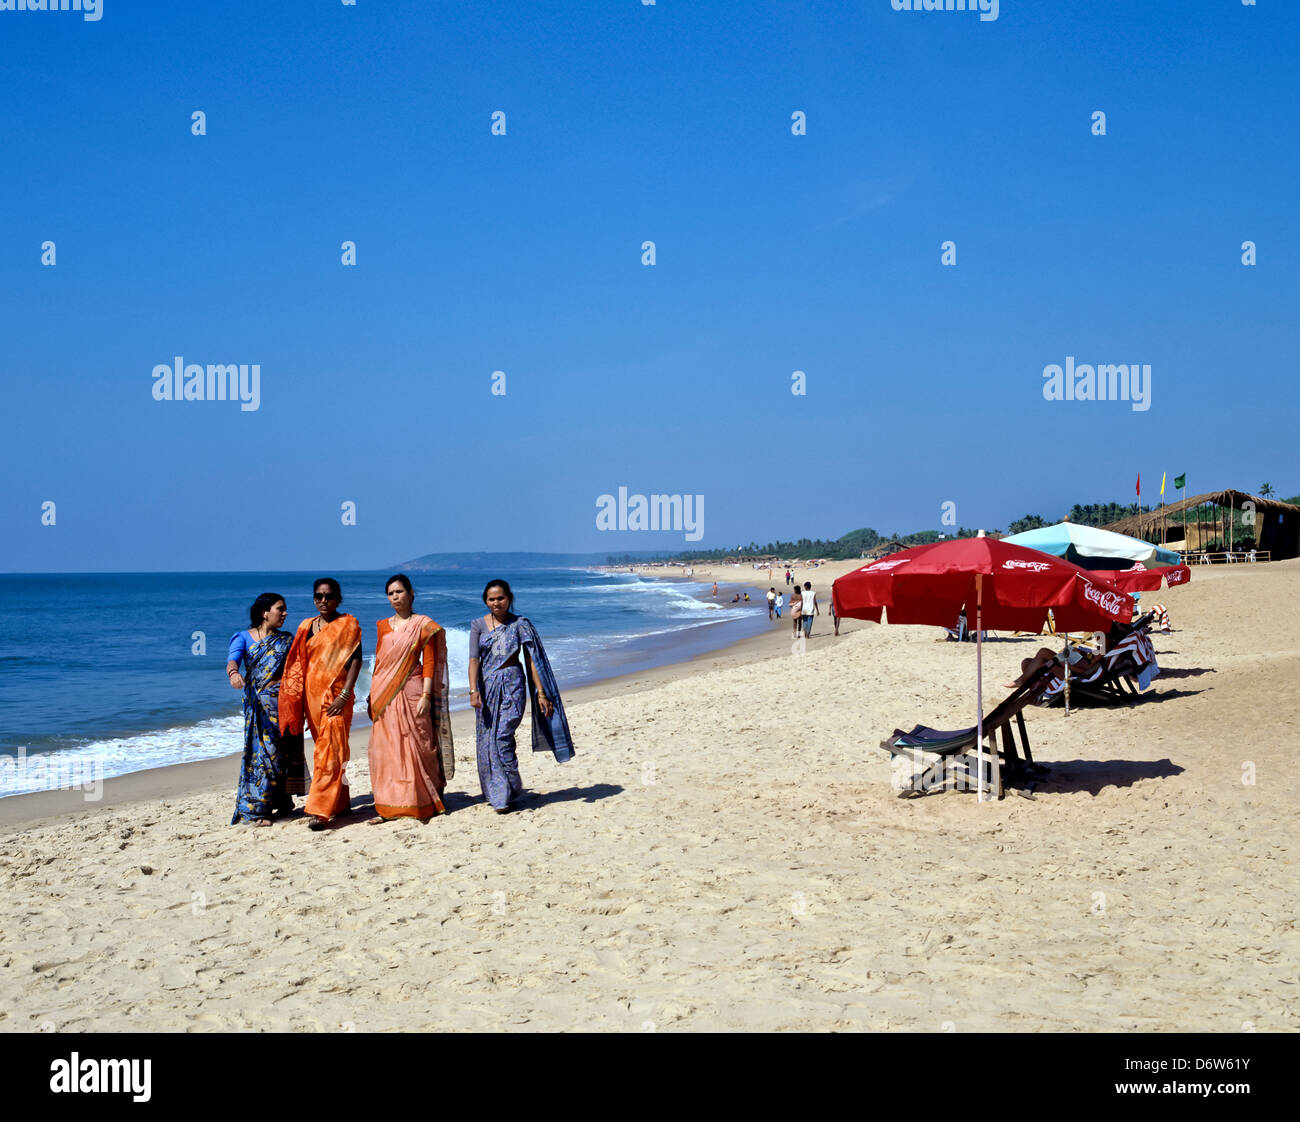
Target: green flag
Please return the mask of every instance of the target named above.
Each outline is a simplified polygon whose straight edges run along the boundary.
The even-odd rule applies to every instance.
[[[1173,483],[1174,489],[1181,489],[1185,487],[1185,473],[1176,477]]]

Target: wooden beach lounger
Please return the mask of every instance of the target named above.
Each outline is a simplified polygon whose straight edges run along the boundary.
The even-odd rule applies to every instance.
[[[909,733],[896,729],[891,737],[881,742],[880,747],[890,754],[900,798],[944,790],[951,776],[957,789],[976,790],[979,774],[976,727],[946,732],[918,724]],[[983,725],[987,746],[984,764],[985,782],[991,791],[999,788],[993,781],[992,766],[996,760],[1002,791],[1009,787],[1029,798],[1035,778],[1046,772],[1046,767],[1033,762],[1022,709],[1038,701],[1053,679],[1050,665],[1041,668],[985,717]],[[1019,733],[1019,748],[1011,725],[1014,720]],[[1001,749],[995,744],[1000,733]]]

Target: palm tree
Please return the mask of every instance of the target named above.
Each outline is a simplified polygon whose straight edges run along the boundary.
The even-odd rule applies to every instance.
[[[1265,482],[1260,486],[1259,493],[1261,497],[1266,497],[1274,494],[1274,489],[1271,483]]]

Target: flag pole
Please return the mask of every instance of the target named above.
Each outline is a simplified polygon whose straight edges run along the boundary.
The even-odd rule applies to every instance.
[[[1187,536],[1187,524],[1185,503],[1186,501],[1186,481],[1184,472],[1183,479],[1184,485],[1182,489],[1183,494],[1182,499],[1184,506],[1182,513],[1183,515],[1184,539],[1184,561],[1186,564],[1186,555],[1188,543]],[[1199,545],[1199,534],[1198,532],[1198,547]]]
[[[1164,496],[1167,477],[1167,472],[1162,472],[1162,481],[1160,495],[1160,512],[1162,531],[1162,546],[1167,545],[1167,525],[1165,517],[1163,513],[1164,504]]]

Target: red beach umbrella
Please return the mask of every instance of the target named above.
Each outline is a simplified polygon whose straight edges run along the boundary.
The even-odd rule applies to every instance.
[[[963,609],[968,620],[974,619],[977,645],[977,751],[982,755],[982,630],[987,629],[1039,631],[1050,608],[1059,630],[1107,630],[1112,622],[1132,619],[1133,599],[1108,581],[1072,563],[1034,549],[984,537],[948,540],[903,550],[837,579],[832,586],[832,601],[837,616],[881,621],[885,611],[889,622],[953,627]],[[982,764],[979,776],[979,801],[984,801]]]
[[[1186,583],[1192,578],[1190,568],[1185,564],[1149,569],[1139,560],[1131,568],[1119,570],[1089,570],[1095,575],[1110,583],[1124,592],[1155,591],[1161,587],[1162,581],[1170,587]]]

